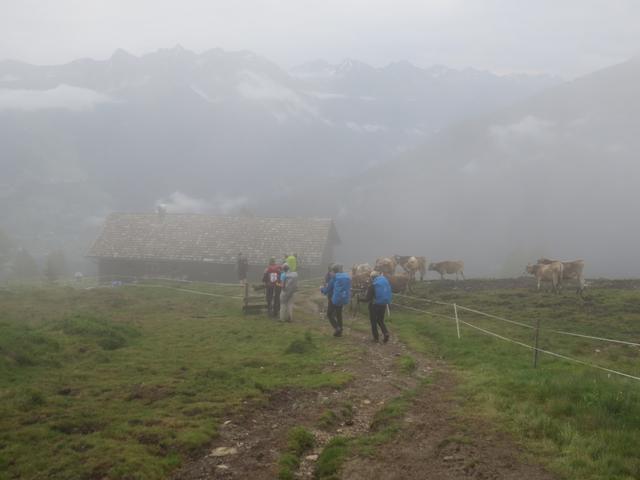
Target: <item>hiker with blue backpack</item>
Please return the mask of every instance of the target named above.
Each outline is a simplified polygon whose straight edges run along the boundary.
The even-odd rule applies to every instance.
[[[378,326],[383,333],[383,343],[387,343],[389,339],[389,332],[384,322],[384,317],[387,309],[392,299],[392,293],[390,284],[387,278],[379,272],[374,270],[371,274],[371,281],[368,287],[366,295],[366,300],[369,305],[369,315],[371,326],[373,339],[376,344],[379,340]]]
[[[343,306],[349,304],[351,295],[351,278],[348,273],[343,272],[343,267],[339,264],[334,264],[331,269],[331,273],[325,286],[321,288],[321,292],[328,297],[327,317],[331,325],[334,329],[334,336],[339,338],[342,334],[343,328],[343,321],[342,314]]]

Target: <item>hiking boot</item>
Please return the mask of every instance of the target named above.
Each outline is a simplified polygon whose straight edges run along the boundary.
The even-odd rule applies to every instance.
[[[334,332],[333,336],[336,337],[340,337],[342,334],[342,330],[338,329],[337,328]]]
[[[384,335],[383,339],[383,343],[388,343],[390,337],[387,333],[386,335]]]

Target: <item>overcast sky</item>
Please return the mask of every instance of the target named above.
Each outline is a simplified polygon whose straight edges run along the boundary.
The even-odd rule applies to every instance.
[[[138,55],[177,44],[196,51],[219,47],[230,50],[247,49],[262,55],[285,67],[320,58],[333,62],[352,57],[379,66],[398,60],[408,60],[420,66],[443,64],[454,67],[472,67],[500,72],[547,72],[569,78],[624,60],[640,52],[640,0],[313,0],[0,0],[0,59],[17,59],[39,64],[63,63],[79,57],[107,58],[118,47]]]

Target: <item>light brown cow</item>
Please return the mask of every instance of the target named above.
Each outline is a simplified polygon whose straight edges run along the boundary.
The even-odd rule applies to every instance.
[[[559,293],[563,276],[563,270],[564,268],[562,262],[557,261],[547,264],[533,264],[535,265],[528,264],[526,268],[526,272],[535,276],[537,280],[537,289],[539,292],[542,281],[548,281],[552,283],[552,288],[555,293]]]
[[[430,263],[428,269],[430,271],[434,271],[438,272],[441,276],[442,281],[444,278],[444,274],[456,274],[456,280],[457,282],[459,273],[464,281],[465,280],[464,273],[464,261],[457,261],[445,261],[434,263]]]
[[[361,264],[354,264],[352,267],[352,276],[357,276],[366,274],[370,274],[373,270],[373,269],[368,263],[365,263]]]
[[[394,255],[394,259],[397,265],[399,265],[404,269],[406,273],[410,274],[415,281],[415,274],[420,271],[420,280],[423,281],[426,274],[426,257],[422,256],[404,256]]]
[[[380,272],[387,274],[394,275],[396,268],[396,260],[392,257],[381,257],[376,260],[374,269]]]
[[[582,296],[585,288],[585,280],[583,274],[585,263],[582,259],[571,261],[562,261],[563,267],[563,280],[570,280],[575,279],[578,283],[576,293]],[[543,257],[537,260],[537,264],[550,264],[558,261]]]

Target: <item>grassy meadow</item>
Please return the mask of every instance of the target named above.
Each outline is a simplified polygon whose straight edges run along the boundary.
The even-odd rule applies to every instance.
[[[350,379],[344,373],[325,373],[325,365],[348,357],[343,347],[328,336],[315,334],[299,324],[283,325],[262,316],[242,316],[239,301],[147,286],[89,289],[18,286],[0,290],[0,478],[76,478],[163,478],[188,458],[202,454],[227,415],[242,406],[264,402],[269,392],[280,389],[307,389],[341,385]],[[237,287],[217,288],[215,293],[237,295]],[[209,286],[189,287],[210,290]]]
[[[439,356],[453,366],[461,381],[460,392],[468,415],[479,415],[493,419],[501,426],[511,431],[554,471],[568,479],[638,479],[640,473],[640,382],[540,354],[538,369],[532,368],[532,351],[479,332],[465,325],[461,326],[461,340],[457,339],[455,321],[397,308],[392,313],[391,327],[411,348],[430,356]],[[557,334],[548,330],[558,330],[640,343],[640,291],[633,282],[595,282],[583,300],[571,292],[556,295],[536,292],[529,286],[507,286],[496,283],[471,280],[457,284],[433,282],[417,286],[414,296],[458,304],[531,325],[539,318],[541,323],[540,348],[640,377],[640,348]],[[533,344],[534,330],[459,310],[461,320],[529,345]],[[453,316],[453,308],[397,297],[397,302],[434,312]]]
[[[178,288],[214,293],[221,296],[202,296],[191,292],[142,285],[92,289],[28,285],[0,288],[0,479],[75,478],[160,479],[189,459],[203,454],[223,421],[240,408],[259,408],[273,390],[339,387],[350,380],[338,367],[328,372],[325,365],[350,362],[350,343],[336,341],[323,330],[309,329],[310,323],[281,324],[261,316],[242,316],[237,287],[198,285]],[[458,340],[454,321],[393,307],[389,328],[413,350],[431,358],[442,357],[456,374],[465,415],[489,418],[497,427],[511,431],[540,460],[565,479],[640,479],[640,383],[541,354],[538,369],[532,368],[532,351],[461,325],[462,340]],[[541,319],[540,348],[640,376],[640,348],[557,334],[555,329],[640,343],[640,282],[594,282],[584,300],[567,291],[561,295],[535,292],[530,283],[470,280],[463,282],[430,282],[417,285],[413,296],[459,304],[530,325]],[[340,466],[349,455],[365,455],[383,443],[392,441],[412,395],[419,395],[421,386],[385,406],[375,417],[369,433],[360,439],[335,438],[324,448],[316,466],[316,478],[338,478]],[[533,330],[461,310],[460,319],[521,342],[533,344]],[[293,478],[300,459],[313,443],[306,431],[293,429],[280,462],[280,478]],[[451,316],[453,308],[396,296],[397,303]],[[394,360],[398,373],[411,376],[416,363],[409,353]],[[346,322],[366,333],[366,321]],[[334,422],[332,415],[322,421]]]

